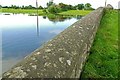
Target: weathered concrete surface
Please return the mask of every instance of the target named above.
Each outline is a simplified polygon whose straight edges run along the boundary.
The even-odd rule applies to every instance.
[[[75,23],[66,29],[54,38],[48,42],[39,49],[38,49],[35,51],[30,55],[29,55],[22,61],[14,67],[8,71],[3,74],[3,78],[79,78],[82,70],[82,68],[87,56],[88,56],[88,51],[89,51],[98,27],[103,14],[104,10],[103,8],[98,8],[98,9],[94,11],[80,20]]]

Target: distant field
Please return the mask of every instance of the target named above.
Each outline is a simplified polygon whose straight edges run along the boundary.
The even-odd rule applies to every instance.
[[[30,14],[38,12],[34,9],[11,9],[3,8],[5,9],[1,9],[0,11],[4,12],[5,14],[5,12],[12,13],[29,13]],[[44,14],[45,13],[41,10],[38,11],[40,15]]]
[[[91,10],[71,10],[67,11],[59,13],[61,15],[74,15],[72,16],[77,15],[86,15],[90,13],[91,12],[93,11]]]
[[[118,12],[117,10],[109,10],[111,11],[106,11],[106,13],[103,17],[100,25],[95,39],[92,47],[90,53],[90,57],[89,55],[88,60],[84,68],[83,75],[82,73],[82,78],[117,78],[118,76],[118,72],[119,70],[120,71],[119,69],[118,71]]]
[[[28,14],[36,13],[36,10],[34,9],[10,9],[4,8],[0,10],[0,12],[4,12],[5,14],[5,12],[12,13],[30,13]],[[90,10],[71,10],[67,11],[59,13],[57,14],[64,15],[69,15],[73,16],[78,15],[86,15],[90,13],[92,11]],[[39,15],[48,15],[42,11],[44,10],[39,10]],[[49,16],[49,13],[48,14]]]

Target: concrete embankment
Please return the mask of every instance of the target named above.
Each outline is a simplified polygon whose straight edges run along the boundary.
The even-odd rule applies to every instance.
[[[11,69],[3,74],[3,78],[79,78],[83,67],[87,57],[89,55],[89,51],[93,41],[98,28],[100,23],[100,21],[104,13],[104,8],[100,7],[89,14],[80,20],[73,24],[62,32],[56,36],[56,37],[49,41],[44,45],[40,48],[36,50],[15,66]]]

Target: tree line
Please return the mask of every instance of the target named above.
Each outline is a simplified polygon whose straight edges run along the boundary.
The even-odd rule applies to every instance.
[[[62,3],[56,4],[52,1],[54,0],[50,0],[46,5],[48,6],[46,7],[39,6],[38,5],[38,9],[44,9],[42,10],[46,13],[58,13],[63,11],[72,10],[92,10],[94,9],[90,6],[93,6],[89,3],[83,4],[79,4],[75,5],[75,6]],[[37,9],[37,8],[32,6],[33,5],[23,6],[25,5],[21,6],[12,5],[10,6],[1,6],[0,4],[0,8],[6,8],[19,9]]]
[[[6,8],[10,9],[8,8],[13,9],[35,9],[37,8],[31,5],[25,6],[24,5],[22,6],[10,5],[12,6],[4,6],[0,5],[0,8]],[[41,6],[39,6],[38,9],[43,9],[43,7]]]
[[[83,4],[79,4],[75,5],[75,6],[62,3],[56,4],[53,2],[53,0],[49,1],[47,4],[47,8],[48,12],[55,13],[61,12],[61,11],[74,10],[92,10],[94,9],[90,6],[93,6],[89,3]],[[46,10],[46,12],[47,12],[47,11]]]

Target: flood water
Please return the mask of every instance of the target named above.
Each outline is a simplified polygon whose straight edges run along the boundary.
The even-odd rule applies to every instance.
[[[2,30],[2,72],[4,72],[11,68],[13,66],[20,61],[27,55],[31,53],[31,52],[35,50],[46,42],[53,38],[54,37],[69,26],[78,20],[78,16],[77,18],[73,17],[56,19],[51,19],[47,17],[39,16],[39,27],[35,26],[37,25],[37,17],[35,16],[28,16],[28,14],[12,14],[6,15],[3,13],[1,14],[0,15],[0,27]]]

